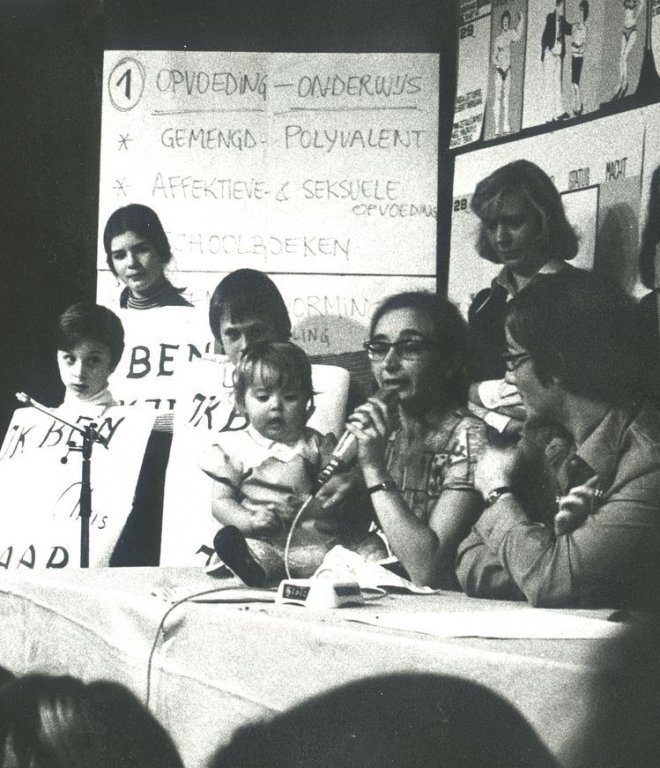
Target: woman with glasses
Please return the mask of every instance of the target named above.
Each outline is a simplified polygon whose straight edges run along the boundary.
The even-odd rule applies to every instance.
[[[357,438],[359,463],[378,521],[391,549],[415,583],[444,588],[458,587],[453,568],[456,549],[478,517],[483,507],[482,497],[473,488],[474,466],[485,444],[485,424],[467,410],[468,329],[455,306],[441,297],[426,293],[411,292],[394,295],[380,305],[372,318],[367,348],[375,378],[382,392],[396,390],[396,406],[387,406],[392,398],[385,396],[374,397],[353,412],[347,428]]]
[[[567,219],[561,197],[552,180],[541,168],[528,160],[518,160],[500,167],[477,184],[471,203],[472,209],[481,222],[477,243],[478,257],[503,266],[489,287],[478,292],[472,302],[467,318],[473,335],[473,352],[471,366],[472,385],[470,389],[470,402],[495,412],[486,415],[486,421],[499,431],[514,431],[522,425],[521,398],[515,385],[504,380],[505,368],[503,358],[506,348],[504,325],[508,302],[540,275],[556,273],[572,267],[567,263],[578,252],[578,238]]]

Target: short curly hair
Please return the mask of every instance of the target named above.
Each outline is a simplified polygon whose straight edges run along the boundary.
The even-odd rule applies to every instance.
[[[417,310],[427,316],[433,324],[439,351],[438,357],[443,369],[438,371],[438,392],[442,380],[445,393],[461,404],[466,404],[469,383],[468,366],[471,344],[469,328],[455,305],[447,299],[437,294],[421,291],[411,291],[392,295],[379,304],[371,319],[370,328],[370,337],[372,336],[380,319],[388,312],[403,309]],[[450,370],[444,370],[451,360]],[[443,378],[443,373],[448,373],[448,378]]]
[[[221,324],[227,315],[232,321],[240,322],[254,317],[265,320],[274,330],[276,338],[283,342],[291,337],[291,321],[282,296],[274,282],[264,273],[254,269],[242,268],[229,273],[217,285],[211,297],[209,305],[209,323],[212,334],[217,341],[221,342]]]
[[[124,331],[122,323],[118,316],[107,307],[89,302],[81,302],[71,306],[58,317],[55,333],[55,342],[58,350],[69,352],[79,343],[85,340],[92,340],[107,347],[110,353],[111,365],[113,369],[117,366],[124,350]]]

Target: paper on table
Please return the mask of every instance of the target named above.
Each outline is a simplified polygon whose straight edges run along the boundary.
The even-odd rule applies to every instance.
[[[358,611],[346,610],[342,612],[342,618],[388,629],[402,630],[442,637],[524,638],[537,639],[581,639],[614,637],[622,632],[622,624],[609,621],[530,607],[526,608],[502,610],[480,610],[468,612],[440,611],[429,614],[397,613],[367,614]]]
[[[327,553],[321,565],[314,574],[314,578],[329,578],[339,581],[357,581],[363,590],[376,590],[380,589],[402,591],[417,594],[436,594],[440,591],[424,586],[418,586],[383,567],[378,562],[367,561],[360,555],[338,544]]]

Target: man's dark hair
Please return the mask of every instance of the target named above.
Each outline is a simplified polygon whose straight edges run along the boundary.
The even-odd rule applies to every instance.
[[[226,315],[234,322],[241,322],[253,318],[265,320],[275,329],[274,338],[280,341],[287,341],[291,335],[291,322],[283,299],[276,285],[265,273],[252,269],[244,268],[232,272],[225,276],[216,287],[211,297],[209,307],[209,322],[212,333],[217,341],[221,341],[220,326]]]
[[[513,339],[527,351],[532,359],[535,371],[542,384],[548,385],[554,376],[569,393],[611,403],[637,398],[640,392],[640,379],[637,329],[634,303],[619,286],[599,275],[581,270],[566,270],[557,274],[540,276],[514,298],[509,306],[506,326]]]
[[[254,768],[265,764],[273,768],[431,768],[523,768],[556,768],[557,764],[532,727],[510,703],[492,691],[471,681],[445,676],[415,674],[411,673],[360,679],[326,692],[268,720],[258,721],[240,729],[234,734],[230,743],[220,748],[209,762],[210,768]]]

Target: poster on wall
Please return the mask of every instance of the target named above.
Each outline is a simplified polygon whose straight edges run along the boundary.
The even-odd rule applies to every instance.
[[[99,200],[98,301],[115,307],[122,287],[108,267],[103,241],[104,224],[115,210],[135,202],[153,208],[163,225],[173,254],[166,274],[203,313],[219,278],[237,268],[250,267],[269,273],[299,312],[302,299],[311,308],[305,319],[316,347],[305,347],[314,354],[356,350],[364,339],[364,323],[355,310],[367,297],[371,305],[399,289],[402,281],[420,281],[431,290],[435,287],[436,251],[439,58],[438,54],[316,54],[180,51],[105,51]]]
[[[454,115],[450,148],[456,148],[479,140],[482,135],[488,87],[491,3],[477,0],[461,0],[459,10],[457,81]]]
[[[527,8],[525,0],[513,0],[505,5],[498,4],[492,17],[489,85],[484,135],[485,139],[493,138],[519,131],[521,126],[523,81],[526,37],[525,33]]]
[[[480,222],[471,209],[470,203],[476,184],[499,167],[522,157],[537,164],[550,176],[560,193],[569,220],[579,236],[579,251],[573,263],[580,267],[601,270],[612,275],[632,294],[641,293],[637,272],[637,258],[644,168],[649,161],[649,151],[644,152],[644,134],[659,128],[656,108],[614,116],[561,131],[469,153],[456,158],[448,293],[466,315],[474,295],[482,288],[487,287],[500,270],[499,266],[479,257],[477,244]]]
[[[645,55],[651,70],[660,48],[657,17],[658,0],[589,0],[497,0],[488,6],[488,14],[472,19],[469,14],[461,14],[458,47],[458,91],[452,148],[482,139],[486,141],[547,123],[559,125],[596,111],[606,115],[648,83],[641,83],[641,75],[653,75],[653,84],[658,85],[657,71],[644,73]]]
[[[607,14],[606,3],[584,0],[529,0],[529,19],[527,35],[527,54],[525,66],[525,80],[523,128],[548,123],[565,121],[597,110],[604,99],[601,93],[601,60],[603,52],[604,19]]]

